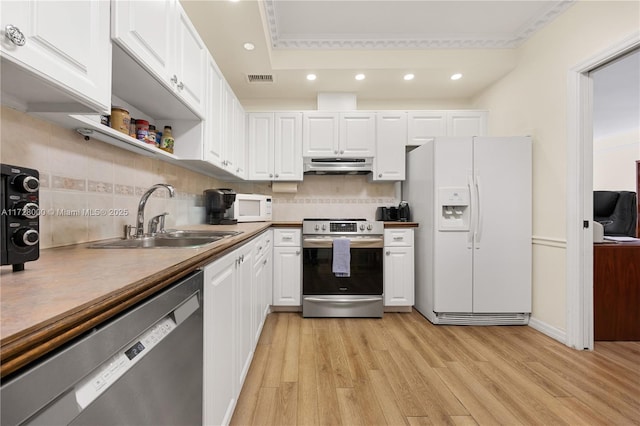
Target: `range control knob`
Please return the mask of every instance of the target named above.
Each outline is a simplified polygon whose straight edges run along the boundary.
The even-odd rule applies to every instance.
[[[325,231],[326,231],[327,228],[325,224],[322,225],[322,230]]]
[[[14,178],[13,183],[17,188],[20,192],[24,192],[31,193],[38,191],[39,187],[39,181],[36,177],[29,175],[23,174],[19,174]]]
[[[36,230],[28,228],[20,228],[14,233],[13,238],[15,244],[22,247],[26,247],[36,245],[39,241],[39,234]]]
[[[373,228],[372,224],[368,224],[367,226],[367,230],[371,231]]]
[[[360,228],[361,231],[364,231],[365,227],[364,223],[363,225],[362,223],[359,228]]]
[[[317,231],[321,228],[320,227],[317,223],[314,228],[316,232]]]
[[[38,204],[31,202],[22,201],[15,204],[16,210],[19,210],[19,216],[29,219],[34,219],[38,217],[38,210],[39,208]]]

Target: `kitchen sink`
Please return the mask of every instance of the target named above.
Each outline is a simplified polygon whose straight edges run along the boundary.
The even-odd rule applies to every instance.
[[[123,239],[92,244],[88,248],[186,248],[190,248],[197,247],[218,241],[233,236],[241,234],[241,232],[231,231],[182,230],[172,230],[161,234],[140,238]]]
[[[197,230],[169,230],[162,234],[163,237],[172,238],[202,238],[217,237],[222,238],[229,237],[241,234],[241,232],[235,231],[219,231]]]

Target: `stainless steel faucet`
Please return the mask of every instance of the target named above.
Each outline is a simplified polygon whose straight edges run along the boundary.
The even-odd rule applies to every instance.
[[[161,188],[166,188],[169,192],[170,197],[174,197],[175,193],[175,190],[173,186],[168,184],[155,184],[148,189],[142,196],[139,203],[138,207],[136,225],[135,237],[140,238],[144,236],[144,208],[149,197],[156,189]]]

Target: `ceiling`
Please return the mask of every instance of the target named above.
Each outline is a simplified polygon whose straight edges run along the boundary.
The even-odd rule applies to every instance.
[[[572,0],[537,1],[511,1],[361,0],[242,0],[180,0],[184,8],[215,59],[225,77],[240,100],[257,99],[315,100],[318,92],[355,92],[358,99],[379,100],[468,100],[512,70],[517,64],[517,47],[540,28],[549,23],[572,4]],[[247,74],[273,75],[273,83],[248,83]],[[463,77],[455,82],[449,78],[453,73],[462,73]],[[407,72],[416,75],[412,81],[406,81],[402,78]],[[248,41],[256,48],[249,52],[242,47]],[[317,80],[311,82],[305,77],[310,73],[316,74]],[[367,77],[360,81],[354,79],[359,72]]]

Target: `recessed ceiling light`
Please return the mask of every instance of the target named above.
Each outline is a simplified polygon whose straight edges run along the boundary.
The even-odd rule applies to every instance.
[[[255,49],[255,45],[253,43],[247,42],[246,44],[245,42],[243,46],[245,50],[250,51],[254,50]]]
[[[414,79],[414,74],[407,74],[403,76],[404,80],[409,81]]]
[[[365,79],[365,75],[363,74],[357,74],[355,77],[355,79],[360,81]]]
[[[450,77],[452,81],[453,80],[460,80],[458,79],[462,78],[462,74],[461,73],[458,73],[454,74]]]
[[[307,80],[312,81],[316,80],[317,76],[314,74],[308,74],[306,77]]]

